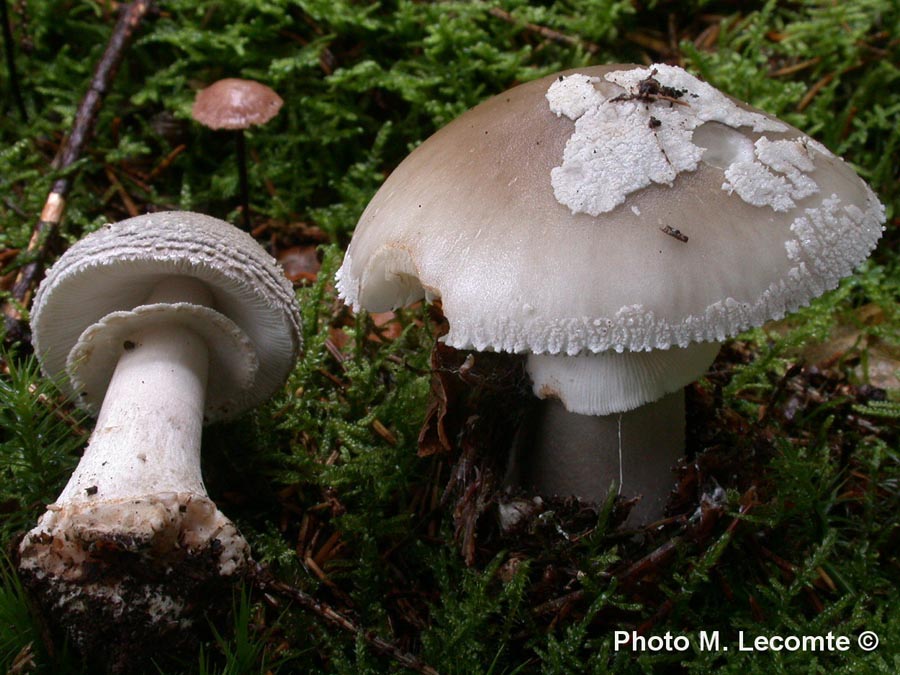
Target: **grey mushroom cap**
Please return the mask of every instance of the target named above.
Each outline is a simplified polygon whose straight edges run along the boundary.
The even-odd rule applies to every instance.
[[[202,214],[187,212],[163,212],[140,216],[102,227],[73,245],[49,270],[36,295],[31,315],[34,349],[46,374],[57,378],[67,373],[67,361],[78,345],[71,362],[73,377],[61,378],[70,395],[77,395],[76,387],[88,380],[91,385],[85,405],[94,410],[102,400],[115,360],[93,358],[106,366],[88,377],[77,369],[92,350],[92,343],[104,344],[122,337],[125,324],[142,325],[163,313],[203,335],[208,333],[213,363],[232,364],[233,372],[211,375],[212,386],[234,386],[235,392],[217,391],[207,398],[207,420],[231,417],[253,407],[270,397],[285,381],[301,345],[299,309],[291,285],[274,259],[248,234],[223,221]],[[147,304],[146,299],[160,282],[169,277],[190,277],[203,282],[213,297],[212,311],[185,303]],[[240,358],[227,355],[230,347],[242,353]],[[221,344],[209,337],[214,333],[222,333]],[[225,319],[209,318],[217,312]]]
[[[440,297],[450,327],[445,342],[460,349],[575,355],[613,350],[639,352],[721,340],[796,309],[837,284],[868,256],[883,230],[884,207],[849,165],[798,129],[728,97],[680,69],[668,66],[607,65],[573,70],[516,87],[473,108],[426,140],[395,169],[363,213],[336,280],[341,297],[356,309],[387,310],[426,297]],[[667,89],[651,99],[638,96],[638,85],[652,78]]]

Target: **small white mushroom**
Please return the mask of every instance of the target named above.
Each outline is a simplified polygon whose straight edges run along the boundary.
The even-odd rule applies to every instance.
[[[133,637],[138,624],[149,641],[194,617],[197,591],[242,575],[250,560],[247,542],[207,495],[200,469],[201,434],[204,423],[233,417],[265,400],[281,385],[293,364],[300,343],[299,314],[292,288],[273,259],[248,235],[222,221],[195,213],[169,212],[142,216],[104,227],[72,246],[51,269],[38,290],[32,312],[33,347],[49,376],[66,374],[65,385],[81,406],[99,417],[80,463],[61,494],[20,544],[20,570],[53,616],[86,653],[105,652],[111,623],[124,622]]]
[[[646,522],[660,516],[674,479],[670,467],[684,451],[683,387],[705,372],[725,338],[794,310],[834,286],[869,254],[881,234],[885,209],[849,165],[797,129],[725,95],[679,68],[661,64],[648,67],[610,65],[565,72],[514,88],[470,110],[428,139],[398,166],[364,211],[336,279],[341,297],[356,310],[385,311],[425,297],[439,297],[450,328],[444,341],[455,348],[525,353],[536,396],[545,400],[530,451],[513,459],[510,479],[543,492],[601,501],[613,482],[624,496],[644,496],[632,513],[632,522]]]

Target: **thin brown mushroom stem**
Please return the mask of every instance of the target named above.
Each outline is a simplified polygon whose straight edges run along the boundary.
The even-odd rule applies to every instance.
[[[247,157],[245,135],[242,129],[236,130],[236,139],[237,157],[239,177],[239,186],[241,198],[242,214],[242,221],[244,229],[249,232],[251,229],[251,225],[249,201],[249,186],[247,166]]]

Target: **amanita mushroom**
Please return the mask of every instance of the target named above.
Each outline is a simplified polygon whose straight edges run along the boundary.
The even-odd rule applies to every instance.
[[[164,644],[167,651],[191,633],[183,628],[215,602],[210,594],[241,576],[250,560],[246,540],[207,495],[200,469],[201,428],[206,423],[230,418],[264,401],[285,381],[300,344],[299,314],[292,288],[273,259],[247,234],[222,221],[196,213],[166,212],[141,216],[103,227],[72,246],[48,272],[37,292],[31,318],[35,351],[47,375],[59,377],[81,406],[99,417],[80,463],[63,491],[21,543],[19,569],[49,615],[85,653],[119,671]]]
[[[226,78],[198,91],[192,109],[192,119],[213,130],[232,130],[236,132],[236,137],[240,188],[242,204],[242,220],[245,230],[250,230],[251,225],[249,209],[249,189],[247,172],[246,145],[244,131],[252,126],[265,124],[277,115],[284,102],[273,89],[256,81],[236,78]]]
[[[429,138],[397,167],[364,211],[337,276],[339,295],[356,310],[385,311],[420,299],[440,297],[450,330],[444,341],[454,348],[522,353],[543,409],[529,450],[513,459],[510,479],[544,493],[601,501],[614,483],[622,495],[644,497],[632,512],[631,523],[648,522],[660,516],[673,481],[671,466],[684,451],[684,386],[698,378],[714,359],[723,339],[796,309],[832,287],[868,256],[881,234],[885,211],[873,193],[845,162],[799,130],[727,96],[678,67],[610,65],[569,71],[516,87],[472,109]]]

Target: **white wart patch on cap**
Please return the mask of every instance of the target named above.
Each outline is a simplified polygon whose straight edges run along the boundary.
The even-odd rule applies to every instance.
[[[735,192],[745,201],[756,206],[768,206],[778,212],[785,212],[795,208],[796,201],[819,192],[818,184],[806,173],[814,171],[813,152],[831,156],[830,152],[821,145],[807,138],[771,141],[763,136],[755,142],[755,159],[735,162],[725,169],[725,181],[721,187],[730,194]]]
[[[735,128],[746,125],[756,131],[787,131],[786,125],[760,114],[742,109],[716,89],[677,67],[657,64],[649,67],[607,73],[603,78],[618,87],[616,94],[603,93],[594,86],[601,78],[575,74],[555,80],[545,94],[552,112],[575,121],[575,131],[566,143],[562,165],[551,170],[551,181],[556,199],[575,213],[585,213],[594,216],[608,212],[624,202],[628,194],[654,184],[671,184],[680,172],[696,170],[706,149],[693,142],[693,131],[709,121]]]

